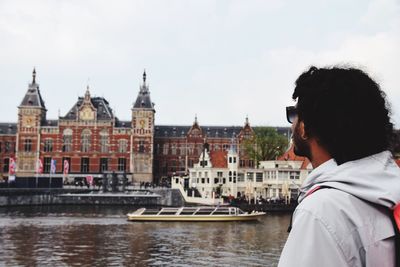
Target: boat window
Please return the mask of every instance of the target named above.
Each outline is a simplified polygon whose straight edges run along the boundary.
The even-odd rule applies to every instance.
[[[229,209],[223,208],[225,209],[217,209],[214,213],[213,211],[213,215],[229,215]]]
[[[141,214],[146,215],[154,215],[158,214],[159,210],[147,210],[147,209]]]
[[[192,214],[196,211],[194,210],[184,210],[179,214],[182,215],[194,215]]]
[[[198,211],[194,214],[199,215],[207,215],[212,214],[210,213],[214,211],[214,209],[202,209]]]
[[[163,211],[158,214],[160,215],[175,215],[176,213],[176,211]]]

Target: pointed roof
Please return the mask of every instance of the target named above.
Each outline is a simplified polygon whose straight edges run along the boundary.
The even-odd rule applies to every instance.
[[[68,112],[64,117],[60,117],[60,119],[71,120],[77,120],[79,111],[84,105],[89,105],[93,108],[96,113],[96,120],[111,120],[115,118],[113,111],[108,102],[104,97],[91,97],[88,84],[87,86],[84,97],[78,97],[78,101],[74,105]]]
[[[154,103],[151,102],[150,95],[149,87],[146,83],[146,79],[147,75],[146,76],[146,71],[144,71],[143,76],[143,84],[140,86],[140,90],[136,100],[134,104],[133,108],[140,108],[153,109],[154,111]]]
[[[25,95],[20,105],[20,107],[37,107],[41,108],[46,109],[45,104],[41,96],[39,88],[39,84],[36,83],[36,71],[34,67],[32,74],[32,83],[29,84],[27,93]]]

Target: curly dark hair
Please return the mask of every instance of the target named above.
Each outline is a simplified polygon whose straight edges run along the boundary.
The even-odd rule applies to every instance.
[[[335,160],[339,164],[358,159],[387,150],[391,150],[391,146],[393,139],[393,125],[390,120],[390,108],[385,93],[381,90],[379,85],[360,69],[340,67],[318,68],[313,66],[307,71],[302,73],[296,81],[296,85],[293,95],[293,99],[298,100],[297,105],[298,120],[304,122],[306,133],[310,136],[315,137],[319,144],[325,148]]]

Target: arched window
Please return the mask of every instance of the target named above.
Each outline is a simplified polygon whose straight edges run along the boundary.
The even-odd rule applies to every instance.
[[[123,139],[120,139],[118,142],[118,152],[121,153],[126,153],[127,151],[127,140]]]
[[[72,133],[73,133],[72,129],[71,129],[68,128],[63,131],[63,144],[62,151],[65,152],[70,152],[72,149]]]
[[[109,136],[107,129],[103,129],[100,133],[100,149],[101,153],[106,153],[108,152]]]
[[[81,138],[81,151],[84,152],[89,152],[90,148],[91,140],[91,131],[89,129],[85,129],[82,131]]]

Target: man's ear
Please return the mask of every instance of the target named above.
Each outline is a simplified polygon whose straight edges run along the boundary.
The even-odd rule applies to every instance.
[[[299,132],[300,136],[303,140],[307,140],[308,138],[308,136],[305,130],[305,126],[303,121],[300,121],[299,124]]]

